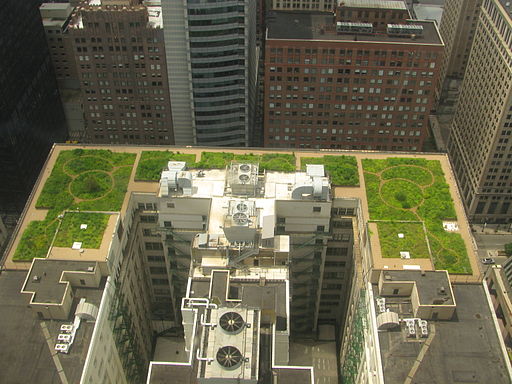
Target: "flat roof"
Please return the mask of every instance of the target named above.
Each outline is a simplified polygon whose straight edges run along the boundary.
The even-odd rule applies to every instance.
[[[450,282],[449,277],[446,271],[417,271],[409,270],[395,271],[391,270],[387,271],[383,271],[384,276],[388,275],[392,280],[384,280],[384,282],[399,281],[415,281],[418,293],[420,305],[432,305],[436,299],[443,299],[443,305],[453,305],[454,303],[450,288]],[[444,289],[444,293],[440,293],[440,288]]]
[[[286,40],[316,40],[325,41],[383,43],[391,43],[415,45],[443,45],[442,41],[437,28],[433,21],[426,21],[414,20],[409,24],[419,25],[423,26],[423,35],[416,35],[414,40],[408,37],[391,36],[385,33],[362,34],[346,33],[337,33],[335,27],[332,14],[322,13],[307,13],[283,11],[274,11],[268,19],[268,25],[267,39]]]
[[[2,357],[0,361],[0,381],[16,383],[45,383],[58,384],[64,382],[60,377],[65,377],[69,383],[79,383],[82,371],[95,323],[82,320],[68,354],[56,354],[54,348],[61,325],[73,321],[39,320],[33,309],[28,306],[29,297],[19,293],[24,283],[26,276],[26,271],[3,271],[0,275],[0,307],[2,311],[0,318],[0,328],[2,332]],[[86,297],[88,302],[99,306],[105,283],[104,279],[99,289],[77,289],[71,311],[73,314],[80,297]],[[56,364],[60,364],[62,368],[57,373]]]
[[[42,259],[34,259],[29,273],[27,276],[27,281],[24,287],[24,293],[34,292],[33,302],[38,303],[61,303],[68,283],[66,282],[61,282],[62,273],[66,271],[73,272],[88,272],[89,268],[96,269],[97,262],[60,260]]]
[[[453,289],[457,304],[456,319],[452,321],[429,321],[430,344],[427,346],[425,339],[407,339],[402,329],[378,332],[385,381],[391,383],[405,382],[408,376],[412,375],[412,383],[462,383],[501,384],[510,383],[504,358],[499,347],[499,341],[483,286],[479,284],[454,284]],[[396,308],[402,307],[397,304]]]
[[[296,158],[296,169],[300,169],[301,157],[322,157],[326,155],[341,155],[354,156],[357,161],[360,185],[353,187],[332,187],[332,196],[337,198],[358,199],[361,203],[363,220],[369,220],[368,205],[365,188],[365,183],[361,160],[366,159],[409,158],[422,158],[439,161],[451,194],[454,204],[459,232],[464,240],[475,279],[478,279],[478,265],[474,250],[469,226],[462,203],[459,197],[456,183],[447,154],[364,151],[336,150],[281,150],[257,148],[229,148],[230,152],[237,154],[252,153],[256,155],[270,153],[294,154]],[[137,155],[133,168],[137,168],[141,153],[145,151],[170,151],[196,155],[196,161],[200,161],[200,156],[203,151],[216,152],[226,152],[227,148],[209,147],[198,147],[102,145],[55,144],[49,156],[46,166],[41,172],[40,177],[34,188],[31,200],[27,201],[26,210],[20,219],[11,242],[6,251],[4,265],[6,269],[18,269],[29,270],[31,262],[17,262],[11,261],[23,232],[32,221],[45,219],[47,211],[35,207],[37,201],[45,183],[61,151],[76,149],[107,149],[113,152],[133,153]],[[111,236],[115,233],[117,215],[113,215],[110,219],[102,241],[101,248],[96,250],[88,249],[82,253],[70,249],[54,248],[50,258],[63,259],[65,254],[68,260],[105,261]],[[413,259],[385,258],[381,255],[378,236],[371,236],[373,269],[402,269],[404,265],[419,265],[424,270],[434,270],[430,259]],[[140,182],[134,180],[135,172],[132,172],[123,204],[120,211],[121,218],[127,213],[129,198],[132,193],[143,193],[158,194],[159,188],[159,182]],[[269,181],[275,180],[284,185],[293,179],[295,173],[285,174],[278,172],[268,172]],[[225,170],[212,170],[207,172],[212,179],[216,179],[220,183],[224,183],[225,177]],[[452,281],[459,279],[458,275],[449,275]],[[467,279],[465,274],[461,279]]]

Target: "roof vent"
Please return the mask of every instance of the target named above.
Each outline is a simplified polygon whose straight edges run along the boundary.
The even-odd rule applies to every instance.
[[[233,346],[224,346],[217,351],[216,358],[217,362],[225,369],[233,370],[239,367],[243,361],[243,357],[239,349]]]
[[[219,323],[222,329],[228,333],[232,334],[236,334],[240,332],[244,326],[245,323],[243,317],[239,313],[235,312],[228,312],[223,314],[220,318]]]

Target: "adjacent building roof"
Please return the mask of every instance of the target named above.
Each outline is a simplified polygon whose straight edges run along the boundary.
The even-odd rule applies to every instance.
[[[496,329],[484,290],[482,285],[464,284],[455,284],[453,288],[457,304],[456,321],[435,321],[429,322],[430,336],[422,341],[408,339],[401,329],[379,332],[379,340],[385,381],[391,383],[405,382],[408,377],[412,377],[412,382],[419,383],[509,383],[504,357],[500,348]]]
[[[414,20],[413,24],[423,26],[423,34],[412,37],[407,37],[393,36],[383,33],[362,34],[346,33],[336,33],[333,16],[325,13],[304,13],[298,12],[276,11],[271,14],[267,19],[268,20],[267,39],[304,40],[339,41],[385,43],[443,45],[438,29],[433,21],[424,21]]]

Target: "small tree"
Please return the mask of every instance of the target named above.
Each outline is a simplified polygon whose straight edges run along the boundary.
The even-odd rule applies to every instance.
[[[87,192],[92,193],[97,192],[100,190],[100,186],[98,182],[94,176],[89,175],[85,181],[85,188]]]
[[[512,243],[507,243],[509,244],[505,244],[504,249],[507,256],[512,256]]]

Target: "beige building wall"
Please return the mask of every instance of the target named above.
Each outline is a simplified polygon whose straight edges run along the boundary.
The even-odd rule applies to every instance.
[[[462,199],[465,205],[470,221],[484,223],[507,223],[512,221],[510,205],[512,196],[512,113],[511,109],[512,105],[512,23],[509,15],[498,0],[484,0],[480,18],[452,126],[448,147],[450,158],[458,181]]]
[[[440,26],[440,32],[445,44],[445,53],[441,69],[440,84],[442,87],[445,77],[461,79],[464,75],[467,64],[477,25],[479,12],[482,0],[446,0]]]

